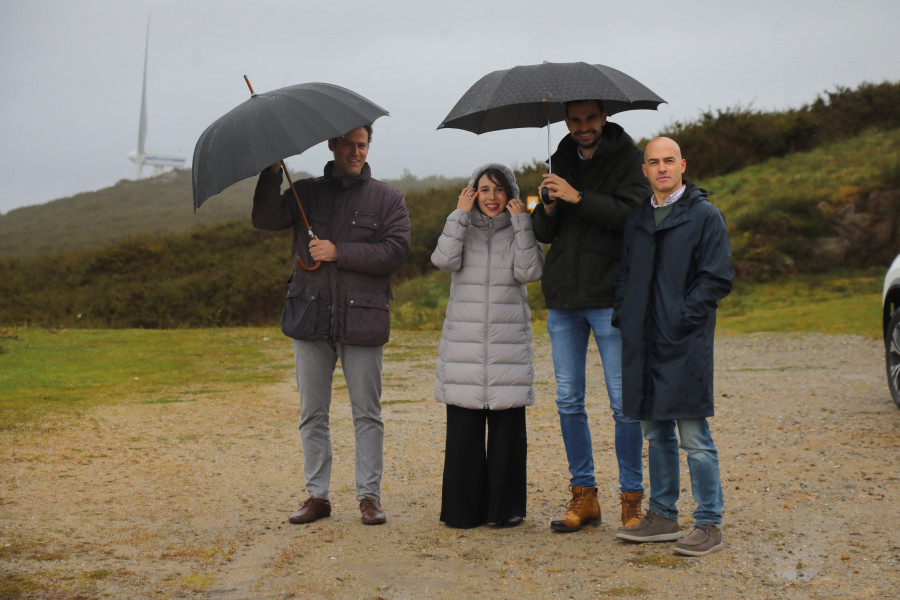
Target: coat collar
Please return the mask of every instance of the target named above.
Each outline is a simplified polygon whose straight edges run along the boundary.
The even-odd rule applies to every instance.
[[[638,221],[638,226],[651,232],[672,228],[690,221],[690,210],[692,206],[707,199],[707,192],[686,178],[682,180],[686,188],[684,194],[678,201],[671,205],[672,209],[668,217],[657,228],[652,211],[659,210],[652,207],[649,198],[638,208],[641,212]]]
[[[348,177],[338,177],[334,175],[334,160],[327,162],[324,168],[324,174],[322,179],[327,182],[334,184],[341,188],[346,189],[365,186],[371,178],[371,170],[368,162],[365,163],[359,175]]]
[[[476,208],[473,208],[469,213],[471,223],[477,227],[486,228],[492,225],[494,229],[500,229],[509,226],[511,223],[511,215],[506,210],[492,219],[489,218]]]
[[[623,146],[630,146],[634,145],[633,139],[619,124],[610,121],[603,126],[602,135],[603,141],[598,147],[591,159],[591,165],[605,162],[617,154]],[[567,134],[560,142],[557,149],[552,158],[554,163],[558,161],[561,165],[575,165],[580,158],[578,154],[578,147],[571,135]]]

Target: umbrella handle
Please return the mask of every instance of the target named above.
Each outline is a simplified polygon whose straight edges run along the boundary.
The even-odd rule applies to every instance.
[[[548,110],[547,122],[548,156],[548,172],[552,174],[552,155],[551,150],[550,117]]]
[[[283,159],[280,163],[293,195],[298,209],[306,228],[308,234],[311,239],[316,239],[307,219],[304,211],[300,202],[299,196],[296,190],[293,182],[288,172]],[[307,272],[315,271],[321,267],[321,261],[317,261],[310,267],[306,265],[302,262],[302,258],[298,254],[297,263],[300,268]]]
[[[322,265],[321,261],[317,262],[311,267],[306,266],[303,262],[301,257],[299,255],[296,260],[298,266],[303,270],[307,272],[312,272],[318,270]]]
[[[307,272],[312,272],[318,270],[321,266],[323,262],[319,261],[315,262],[313,266],[309,267],[304,264],[302,260],[302,257],[298,254],[296,261],[298,266],[303,270]],[[314,234],[312,230],[308,228],[307,233],[310,239],[318,239]]]
[[[310,238],[316,239],[309,224],[294,185],[283,160],[281,160],[280,164],[289,184],[297,205],[299,211]],[[298,254],[297,263],[300,268],[307,272],[311,272],[316,270],[321,267],[321,261],[316,261],[312,267],[306,266]],[[243,76],[252,96],[256,95],[247,76]]]

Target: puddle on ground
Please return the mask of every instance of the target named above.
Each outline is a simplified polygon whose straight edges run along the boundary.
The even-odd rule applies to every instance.
[[[792,581],[809,581],[817,576],[817,570],[811,567],[803,565],[803,563],[798,561],[794,566],[783,565],[781,569],[775,571],[774,576],[778,578],[786,579]]]

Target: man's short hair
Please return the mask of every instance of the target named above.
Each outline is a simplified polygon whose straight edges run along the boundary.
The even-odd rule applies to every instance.
[[[604,110],[604,106],[601,100],[593,99],[583,99],[581,100],[574,100],[565,102],[564,106],[565,112],[565,116],[568,117],[569,111],[569,106],[576,103],[594,101],[597,105],[601,114]]]
[[[372,124],[367,124],[362,126],[366,131],[368,135],[368,142],[370,145],[373,137],[373,128]],[[338,138],[336,137],[328,140],[330,144],[331,143],[335,143]],[[338,136],[341,137],[343,136]]]

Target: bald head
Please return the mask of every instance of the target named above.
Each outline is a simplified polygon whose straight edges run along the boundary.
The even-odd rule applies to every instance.
[[[682,157],[680,148],[674,140],[666,137],[659,137],[652,140],[647,144],[644,155],[644,163],[642,167],[644,174],[648,179],[657,200],[657,204],[661,204],[668,196],[683,186],[682,174],[685,172],[686,162]]]
[[[674,153],[680,161],[681,157],[682,159],[680,147],[673,139],[666,137],[657,137],[649,142],[644,152],[645,162],[650,155],[657,155],[660,153]]]

